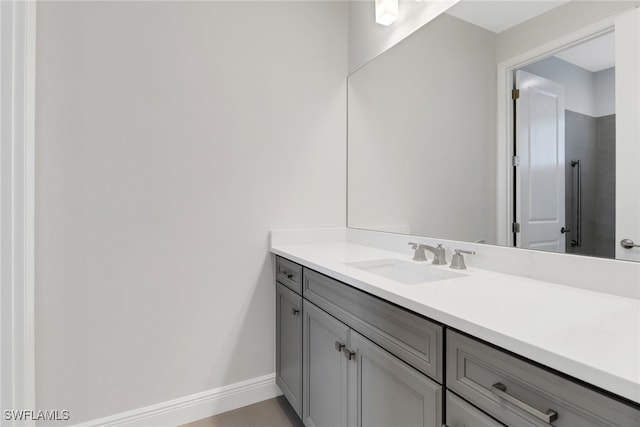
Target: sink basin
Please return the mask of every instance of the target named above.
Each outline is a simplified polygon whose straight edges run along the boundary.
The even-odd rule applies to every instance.
[[[462,277],[466,275],[424,263],[420,264],[408,261],[396,259],[379,259],[375,260],[345,263],[345,265],[392,280],[406,284],[417,284]]]

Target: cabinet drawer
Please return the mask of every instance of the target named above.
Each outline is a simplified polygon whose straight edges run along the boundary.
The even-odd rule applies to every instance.
[[[446,394],[446,406],[447,420],[446,427],[503,427],[503,425],[482,412],[454,394],[448,391]]]
[[[396,356],[438,381],[442,383],[442,327],[413,313],[395,306],[345,284],[305,268],[304,273],[304,294],[306,298]]]
[[[286,259],[276,256],[276,280],[300,295],[302,294],[302,268],[301,266]]]
[[[625,427],[640,425],[640,410],[620,402],[502,351],[460,334],[447,330],[447,387],[508,426],[515,427],[525,426],[590,427],[616,426]]]

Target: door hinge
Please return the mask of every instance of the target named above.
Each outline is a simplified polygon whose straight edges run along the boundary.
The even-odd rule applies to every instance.
[[[516,222],[515,222],[513,223],[512,224],[512,232],[515,233],[520,233],[520,224]]]
[[[519,99],[520,95],[520,90],[518,89],[513,89],[512,92],[512,99],[515,100]]]
[[[513,156],[512,159],[512,166],[515,167],[519,166],[520,165],[520,161],[519,156]]]

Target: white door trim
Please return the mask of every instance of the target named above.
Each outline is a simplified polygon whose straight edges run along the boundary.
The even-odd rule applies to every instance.
[[[640,261],[640,248],[625,249],[618,243],[622,240],[629,238],[638,242],[640,238],[640,191],[637,186],[640,181],[640,172],[638,166],[640,159],[640,128],[638,124],[640,116],[640,85],[638,81],[640,70],[640,10],[637,9],[620,17],[616,22],[616,68],[615,72],[616,90],[616,169],[615,250],[616,259],[631,261]]]
[[[35,410],[34,305],[34,256],[35,246],[34,171],[35,87],[35,36],[36,2],[21,0],[0,0],[0,115],[0,338],[0,401],[2,409]],[[2,423],[13,424],[2,415]]]
[[[614,27],[615,19],[621,14],[617,14],[588,26],[499,63],[497,71],[497,187],[497,244],[507,246],[513,246],[511,223],[513,219],[512,213],[514,184],[511,176],[513,152],[513,104],[511,100],[511,92],[514,87],[513,71],[565,49],[612,31]]]

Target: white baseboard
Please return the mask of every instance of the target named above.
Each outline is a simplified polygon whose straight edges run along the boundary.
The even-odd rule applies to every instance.
[[[270,374],[195,394],[99,419],[75,425],[78,427],[101,427],[124,426],[131,427],[154,426],[177,426],[215,415],[278,396],[282,394],[275,382],[275,374]]]

